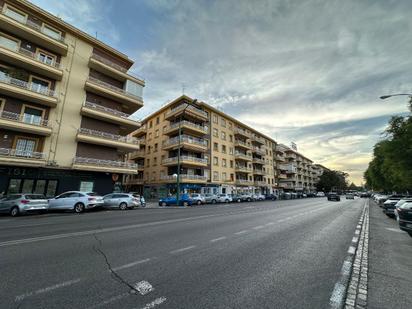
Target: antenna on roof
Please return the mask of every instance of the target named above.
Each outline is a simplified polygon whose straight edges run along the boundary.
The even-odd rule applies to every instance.
[[[98,32],[96,30],[95,35],[96,40],[98,37]]]
[[[185,93],[185,85],[186,84],[182,83],[182,95],[186,94]]]

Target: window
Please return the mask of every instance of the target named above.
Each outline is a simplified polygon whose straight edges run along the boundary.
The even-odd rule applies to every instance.
[[[80,185],[79,191],[88,192],[92,192],[94,187],[94,182],[92,181],[82,181],[81,180]]]
[[[37,108],[25,105],[23,105],[23,114],[22,112],[23,118],[23,122],[27,123],[32,124],[40,125],[42,121],[44,112],[44,110]]]
[[[37,77],[31,76],[30,77],[31,86],[31,90],[48,95],[50,87],[51,82]]]
[[[219,137],[218,130],[219,129],[214,128],[213,131],[213,136],[215,137]]]
[[[226,153],[226,145],[222,145],[222,153]]]
[[[227,160],[226,159],[222,159],[222,167],[227,167]]]
[[[222,180],[225,181],[226,181],[227,177],[227,176],[226,172],[223,172],[222,175]]]
[[[24,138],[20,138],[18,137],[16,141],[15,147],[17,156],[32,157],[35,150],[36,144],[36,140],[34,139]]]
[[[214,151],[218,151],[218,143],[213,143],[213,149]]]
[[[232,155],[234,154],[234,150],[233,147],[230,147],[229,150],[229,154]]]
[[[217,124],[218,122],[218,116],[215,114],[213,114],[213,122]]]
[[[156,120],[156,124],[157,126],[160,122],[160,117],[157,117]]]
[[[13,19],[21,23],[25,23],[27,19],[27,14],[26,14],[21,11],[9,6],[8,4],[5,4],[4,14]]]
[[[149,141],[152,137],[152,135],[151,131],[148,135],[148,136]]]
[[[222,140],[226,140],[226,133],[222,131],[221,134],[221,138]]]
[[[222,127],[226,127],[226,120],[223,118],[221,118],[221,125]]]
[[[233,160],[230,160],[230,168],[233,168],[234,164]]]
[[[167,125],[164,125],[163,127],[163,131],[164,133],[167,129]]]
[[[215,181],[219,180],[219,173],[216,171],[214,171],[213,174],[213,180]]]
[[[126,80],[125,87],[125,91],[128,93],[138,97],[142,97],[143,93],[143,88],[141,85],[134,82],[130,80]]]
[[[42,62],[49,65],[54,65],[54,64],[56,61],[56,56],[53,55],[42,50],[37,49],[37,59]]]
[[[62,36],[60,31],[46,24],[43,24],[43,30],[42,32],[52,38],[57,39],[55,40],[60,40]]]
[[[158,143],[155,143],[154,146],[154,152],[157,152],[158,150]]]
[[[159,130],[156,130],[155,133],[155,137],[159,137]]]
[[[232,142],[233,142],[233,136],[231,135],[229,135],[229,141]]]
[[[232,124],[233,123],[229,122],[229,128],[232,129]]]
[[[218,157],[214,157],[213,159],[213,163],[214,165],[218,165]]]
[[[148,146],[147,149],[147,153],[150,154],[151,152],[151,146]]]
[[[19,47],[19,41],[12,38],[3,34],[0,34],[0,46],[4,47],[8,49],[16,51]]]
[[[146,163],[147,161],[147,164],[145,165],[150,166],[150,159],[147,159]]]
[[[157,157],[154,157],[153,164],[153,166],[156,166],[157,164]]]

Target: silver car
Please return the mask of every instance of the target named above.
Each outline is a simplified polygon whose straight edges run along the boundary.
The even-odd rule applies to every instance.
[[[132,194],[126,193],[111,193],[113,194],[108,194],[103,197],[104,204],[103,205],[104,208],[117,208],[121,210],[132,209],[135,207],[139,207],[140,205],[140,199],[136,197]]]
[[[205,203],[209,203],[216,204],[218,200],[218,199],[217,195],[213,194],[206,194],[204,195],[205,199]]]
[[[99,206],[103,206],[104,201],[102,197],[93,192],[70,191],[61,194],[52,199],[49,200],[49,210],[72,210],[77,213],[83,212],[87,209],[91,209]]]
[[[14,217],[24,213],[33,212],[46,212],[48,209],[48,201],[43,195],[39,194],[12,194],[0,200],[0,213],[8,213]]]
[[[200,204],[205,204],[206,202],[205,196],[201,195],[203,194],[194,193],[192,194],[190,195],[192,196],[190,196],[193,201],[193,204],[202,205]]]
[[[232,202],[232,196],[231,196],[227,194],[219,194],[217,197],[218,200],[217,201],[221,203],[227,203]]]

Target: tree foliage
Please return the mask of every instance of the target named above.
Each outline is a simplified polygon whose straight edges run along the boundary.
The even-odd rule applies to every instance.
[[[409,115],[405,117],[393,116],[389,122],[388,127],[385,131],[386,135],[385,139],[374,145],[373,158],[364,174],[367,187],[376,191],[381,191],[390,192],[394,191],[399,192],[412,191],[412,117]],[[412,113],[412,99],[409,103],[409,108]]]
[[[325,170],[322,175],[321,175],[317,184],[317,190],[325,192],[346,190],[347,188],[347,184],[346,180],[347,174],[339,171],[329,170]]]

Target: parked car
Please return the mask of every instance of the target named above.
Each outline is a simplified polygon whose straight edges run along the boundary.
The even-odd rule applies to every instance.
[[[165,198],[161,198],[159,201],[159,206],[176,206],[177,204],[177,200],[175,194],[174,196],[170,196]],[[188,194],[183,194],[179,196],[179,206],[190,206],[193,204],[193,200],[190,198]]]
[[[353,199],[354,201],[354,194],[350,193],[349,193],[345,195],[345,198],[348,199]]]
[[[239,203],[243,201],[243,196],[239,194],[233,194],[231,195],[232,199],[233,202],[237,202]]]
[[[412,238],[412,202],[406,202],[397,208],[397,212],[399,219],[399,228],[404,231],[407,232]]]
[[[276,200],[278,199],[277,195],[273,194],[266,194],[265,196],[265,200]]]
[[[258,193],[260,194],[254,194],[252,195],[252,199],[256,201],[262,201],[266,199],[265,196],[265,195]]]
[[[218,202],[223,203],[228,203],[233,201],[232,198],[232,196],[228,194],[220,194],[217,196]]]
[[[205,196],[201,195],[203,194],[194,193],[192,194],[190,195],[192,196],[190,196],[193,202],[193,204],[202,205],[200,204],[205,204],[206,202]]]
[[[313,192],[309,192],[308,194],[307,192],[307,197],[309,198],[314,197],[317,195]]]
[[[118,208],[121,210],[132,209],[136,207],[140,206],[140,198],[135,197],[133,194],[123,193],[111,193],[113,194],[108,194],[104,196],[103,197],[104,204],[103,205],[104,208]]]
[[[204,195],[205,199],[206,204],[207,203],[211,203],[213,204],[217,203],[218,199],[218,196],[215,194],[211,194],[209,193]]]
[[[146,207],[146,204],[144,196],[139,194],[140,193],[134,192],[129,192],[129,194],[131,194],[136,198],[138,199],[140,203],[139,206],[142,207]]]
[[[242,193],[241,195],[242,201],[246,201],[249,202],[253,201],[253,197],[252,194],[248,193]]]
[[[320,191],[316,193],[316,197],[325,197],[325,193],[321,191]]]
[[[19,215],[31,212],[47,212],[48,208],[49,208],[47,199],[43,195],[39,194],[12,194],[0,200],[0,213],[8,213],[14,217]]]
[[[72,191],[68,191],[61,194],[55,197],[56,198],[49,199],[49,210],[72,210],[77,213],[81,213],[86,210],[94,208],[103,206],[104,202],[102,196],[98,195],[97,193],[91,192]]]
[[[399,207],[405,203],[410,202],[412,202],[412,197],[406,197],[408,198],[403,198],[398,201],[395,205],[394,214],[397,220],[398,221],[399,221],[398,210]]]
[[[327,199],[329,201],[340,201],[340,196],[336,193],[332,192],[328,194]]]

